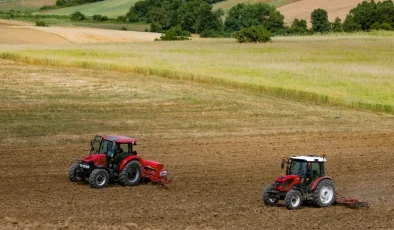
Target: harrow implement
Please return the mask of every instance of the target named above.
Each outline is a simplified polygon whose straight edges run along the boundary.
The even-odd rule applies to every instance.
[[[334,201],[338,204],[345,205],[351,208],[369,207],[369,204],[367,202],[363,201],[353,198],[347,198],[340,194],[336,192],[336,201]]]

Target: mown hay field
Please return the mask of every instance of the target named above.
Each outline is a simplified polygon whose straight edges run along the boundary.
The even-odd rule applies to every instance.
[[[119,44],[74,45],[45,47],[25,47],[15,50],[11,47],[3,47],[0,56],[4,59],[46,65],[110,70],[155,75],[168,78],[180,79],[249,90],[291,99],[298,100],[392,113],[394,112],[394,59],[394,32],[374,32],[372,33],[320,35],[305,37],[276,37],[271,43],[261,44],[238,44],[234,39],[208,39],[192,41]]]

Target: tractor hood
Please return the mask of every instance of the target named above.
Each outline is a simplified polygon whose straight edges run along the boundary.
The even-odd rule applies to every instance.
[[[104,154],[93,154],[91,155],[90,155],[82,159],[82,161],[88,163],[92,162],[97,166],[105,166],[106,159],[106,155]]]
[[[298,175],[287,175],[285,176],[277,177],[276,181],[279,182],[283,182],[290,179],[296,179],[296,178],[300,179],[300,176]]]
[[[285,175],[287,176],[283,176],[276,178],[275,184],[275,188],[276,190],[286,192],[290,190],[293,186],[301,183],[301,177],[298,175]]]

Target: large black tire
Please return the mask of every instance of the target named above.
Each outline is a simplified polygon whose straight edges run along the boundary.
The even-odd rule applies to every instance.
[[[335,194],[335,187],[334,183],[330,180],[328,179],[321,180],[313,192],[313,201],[316,207],[327,207],[331,205],[332,205],[335,200],[336,195]]]
[[[271,195],[270,192],[270,191],[274,190],[274,187],[272,186],[268,186],[266,187],[265,187],[262,197],[263,200],[266,205],[274,206],[278,203],[279,199],[278,198]]]
[[[106,187],[109,181],[109,173],[104,169],[94,169],[90,175],[89,180],[89,184],[90,184],[92,188],[96,188],[98,189]]]
[[[119,175],[119,183],[124,186],[135,186],[139,184],[141,180],[142,172],[141,165],[138,161],[134,160],[129,162],[128,162],[124,168],[122,170]]]
[[[80,182],[84,180],[84,178],[78,176],[76,172],[77,172],[78,169],[80,169],[80,164],[78,163],[74,163],[69,169],[69,177],[70,181],[75,182]]]
[[[301,192],[297,190],[293,190],[293,189],[288,192],[287,193],[284,200],[286,208],[290,210],[296,209],[299,208],[302,202]]]

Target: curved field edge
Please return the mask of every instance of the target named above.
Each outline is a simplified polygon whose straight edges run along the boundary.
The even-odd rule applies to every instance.
[[[221,79],[210,76],[195,74],[187,72],[174,71],[169,69],[163,69],[147,67],[134,67],[123,64],[107,63],[91,61],[69,60],[62,60],[47,58],[33,57],[12,52],[1,52],[0,57],[1,59],[30,64],[58,67],[69,67],[87,69],[97,69],[124,72],[131,72],[139,74],[153,75],[166,78],[191,81],[200,83],[218,85],[238,89],[248,90],[267,94],[293,100],[313,102],[337,106],[344,106],[349,108],[389,113],[394,114],[394,106],[388,104],[376,103],[371,103],[360,101],[347,101],[342,98],[307,91],[281,87],[274,87],[262,85],[257,85],[252,83],[236,82],[224,79]]]

